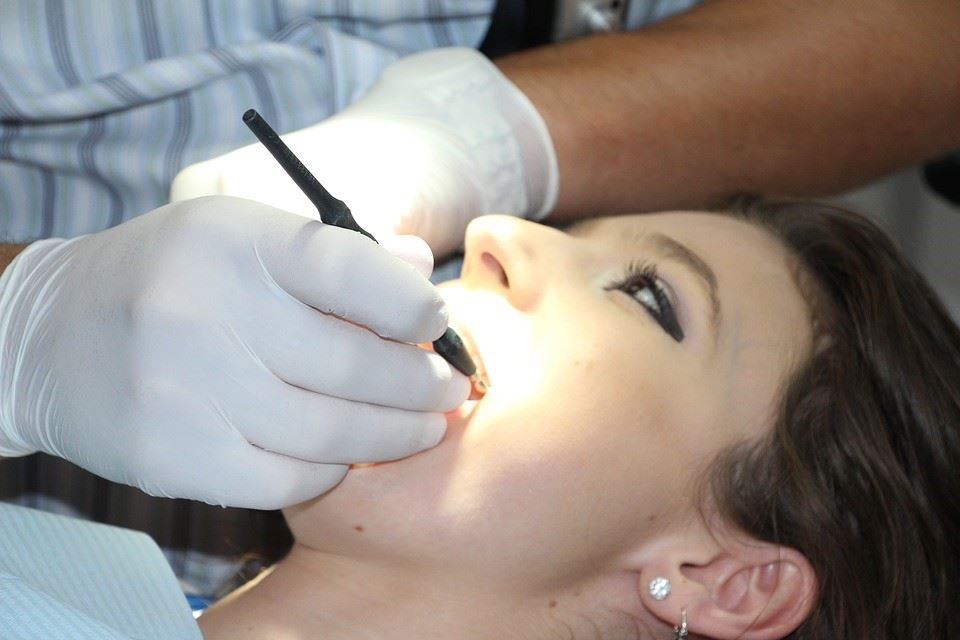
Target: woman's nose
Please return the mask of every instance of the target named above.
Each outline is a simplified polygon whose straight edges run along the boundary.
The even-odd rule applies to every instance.
[[[536,304],[544,287],[547,274],[545,268],[544,255],[549,252],[550,233],[560,232],[518,218],[500,215],[489,215],[478,218],[471,222],[466,231],[465,242],[465,255],[461,278],[465,286],[494,290],[505,296],[517,308],[529,308]]]

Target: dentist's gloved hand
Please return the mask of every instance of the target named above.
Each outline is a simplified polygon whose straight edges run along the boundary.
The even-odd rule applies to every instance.
[[[447,48],[410,56],[392,64],[364,97],[334,117],[283,137],[285,141],[331,194],[347,203],[359,224],[377,237],[387,234],[414,234],[422,237],[439,256],[461,245],[467,224],[480,214],[501,213],[540,219],[552,210],[559,190],[556,154],[544,121],[525,95],[482,55],[468,48]],[[175,178],[170,196],[173,201],[209,194],[226,194],[252,199],[295,212],[310,212],[313,207],[260,144],[252,145],[185,169]]]
[[[273,509],[310,499],[335,486],[347,471],[346,464],[400,458],[437,444],[445,430],[444,412],[464,402],[470,383],[437,355],[409,343],[428,342],[442,335],[448,320],[442,299],[421,273],[364,236],[250,201],[216,196],[170,205],[103,232],[73,239],[39,241],[26,248],[0,277],[0,457],[43,451],[67,459],[103,477],[139,487],[151,495],[197,499],[216,505]]]

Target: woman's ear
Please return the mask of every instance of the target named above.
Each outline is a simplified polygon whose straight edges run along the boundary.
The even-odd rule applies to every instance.
[[[639,575],[638,586],[640,598],[646,609],[668,626],[680,623],[682,609],[686,611],[689,631],[693,634],[718,640],[771,640],[783,638],[797,628],[811,614],[818,592],[816,574],[807,558],[794,549],[752,540],[723,540],[708,534],[696,541],[686,535],[658,540],[655,554],[647,554]],[[660,600],[654,597],[650,585],[655,578],[664,578],[670,582],[670,594]]]

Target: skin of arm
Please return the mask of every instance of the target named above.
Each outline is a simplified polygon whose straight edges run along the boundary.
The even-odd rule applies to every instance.
[[[27,245],[23,244],[6,244],[0,243],[0,275],[12,261]]]
[[[810,196],[840,191],[904,166],[960,149],[960,10],[956,0],[716,0],[643,31],[605,34],[496,59],[497,65],[531,100],[544,117],[558,152],[560,191],[553,221],[585,215],[715,205],[738,193]]]
[[[27,245],[23,244],[6,244],[0,243],[0,275],[13,260]],[[0,457],[0,461],[4,458]]]

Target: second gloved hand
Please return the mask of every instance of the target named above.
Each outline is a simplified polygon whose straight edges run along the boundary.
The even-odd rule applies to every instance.
[[[529,100],[487,59],[471,49],[447,48],[410,56],[391,65],[366,95],[339,114],[316,125],[284,136],[284,140],[331,194],[347,203],[360,225],[375,235],[414,234],[423,238],[438,256],[459,247],[467,224],[478,215],[492,212],[540,219],[551,211],[558,193],[557,157],[544,121]],[[247,198],[308,215],[314,208],[261,145],[254,144],[217,158],[188,167],[175,178],[170,199],[177,200],[211,194],[224,194]]]
[[[105,478],[136,486],[153,495],[190,498],[214,504],[268,509],[290,505],[319,495],[337,484],[352,463],[397,459],[437,444],[445,430],[444,412],[461,404],[469,392],[469,382],[435,354],[409,343],[429,342],[442,334],[448,321],[442,300],[422,274],[361,235],[249,201],[216,196],[170,205],[103,232],[74,239],[39,241],[18,256],[0,279],[0,457],[42,451],[65,458]]]

